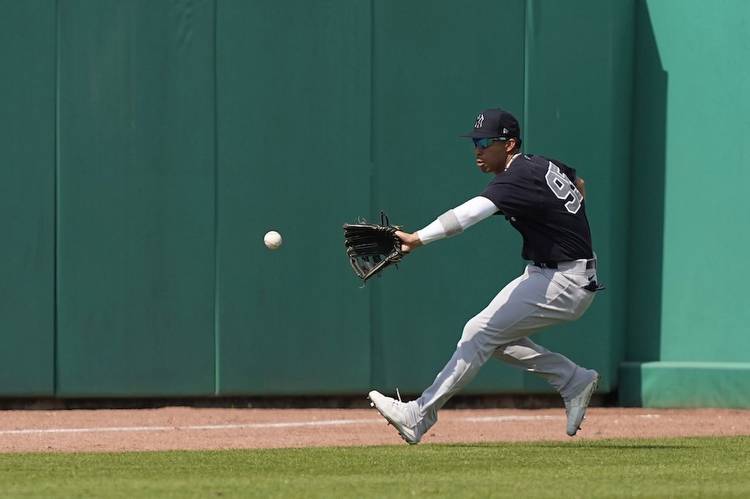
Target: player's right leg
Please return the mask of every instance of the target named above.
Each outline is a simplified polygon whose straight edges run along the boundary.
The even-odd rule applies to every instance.
[[[426,431],[432,424],[429,420],[421,416],[416,401],[412,401],[407,403],[386,396],[374,390],[369,392],[368,397],[371,402],[371,406],[375,408],[390,424],[394,426],[403,440],[410,444],[415,444],[419,442]]]

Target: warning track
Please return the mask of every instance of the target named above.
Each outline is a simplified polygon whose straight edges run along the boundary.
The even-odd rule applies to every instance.
[[[373,410],[351,409],[227,409],[171,407],[155,409],[28,411],[0,411],[0,452],[74,452],[91,451],[106,452],[209,449],[223,449],[404,444],[393,429]],[[443,410],[439,421],[423,439],[423,444],[440,443],[599,439],[604,438],[656,438],[661,437],[750,435],[750,411],[709,409],[679,410],[592,408],[580,434],[572,439],[565,434],[565,418],[563,409],[521,410],[499,409],[463,410]]]

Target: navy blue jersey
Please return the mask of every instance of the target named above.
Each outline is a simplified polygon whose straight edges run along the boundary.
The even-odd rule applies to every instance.
[[[513,160],[508,170],[497,174],[480,195],[492,201],[511,224],[523,237],[522,257],[526,260],[549,263],[593,258],[591,236],[582,195],[575,185],[576,171],[559,161],[535,155],[520,155]]]

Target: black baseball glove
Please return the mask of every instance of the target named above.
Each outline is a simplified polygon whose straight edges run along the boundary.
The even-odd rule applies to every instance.
[[[401,227],[390,225],[386,214],[381,211],[381,224],[370,224],[363,220],[357,224],[343,224],[346,252],[352,268],[357,276],[365,281],[376,275],[389,266],[400,261],[404,254],[401,249],[402,241],[394,234]]]

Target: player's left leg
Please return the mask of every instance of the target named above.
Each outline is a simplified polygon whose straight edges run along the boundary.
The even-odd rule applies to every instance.
[[[549,350],[525,337],[499,347],[492,356],[514,366],[541,377],[551,384],[564,398],[572,398],[580,392],[582,387],[589,383],[593,377],[594,371],[579,366],[563,355]]]
[[[493,355],[500,360],[540,376],[550,383],[560,394],[565,402],[567,421],[566,433],[570,436],[574,436],[578,431],[585,416],[591,396],[596,388],[599,377],[596,371],[579,366],[563,355],[555,352],[550,351],[527,338],[522,338],[498,348]]]

